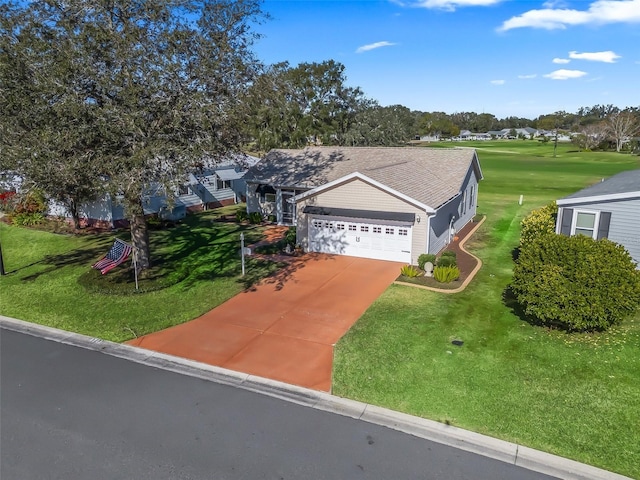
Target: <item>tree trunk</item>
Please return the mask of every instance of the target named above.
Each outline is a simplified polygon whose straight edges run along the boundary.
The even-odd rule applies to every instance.
[[[143,208],[141,201],[140,198],[127,200],[127,207],[129,211],[129,215],[131,238],[134,252],[137,264],[138,271],[143,271],[151,268],[151,261],[149,243],[149,235]]]
[[[69,207],[73,222],[75,231],[76,230],[80,230],[81,226],[80,225],[80,220],[79,216],[78,205],[75,199],[71,199],[69,203]]]

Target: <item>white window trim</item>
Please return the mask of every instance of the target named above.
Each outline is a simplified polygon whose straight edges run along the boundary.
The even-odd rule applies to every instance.
[[[600,211],[596,210],[574,209],[573,214],[571,228],[571,236],[575,235],[577,219],[579,213],[591,214],[595,214],[594,226],[592,236],[593,239],[597,239],[598,231],[599,229]]]

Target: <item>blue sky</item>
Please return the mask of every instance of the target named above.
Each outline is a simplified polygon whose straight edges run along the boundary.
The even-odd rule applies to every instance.
[[[288,60],[292,65],[333,59],[344,64],[349,85],[361,87],[366,95],[384,105],[402,104],[414,110],[431,111],[492,113],[498,117],[517,116],[531,118],[561,110],[570,112],[597,104],[612,104],[620,107],[640,106],[640,0],[590,0],[566,1],[500,0],[266,0],[262,8],[273,17],[257,27],[263,37],[254,45],[259,58],[268,64]]]

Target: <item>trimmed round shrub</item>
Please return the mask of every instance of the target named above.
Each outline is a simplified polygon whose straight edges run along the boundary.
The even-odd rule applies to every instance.
[[[443,267],[456,266],[457,264],[455,256],[445,255],[441,255],[437,260],[436,266],[439,267]]]
[[[424,270],[425,264],[429,262],[430,262],[435,265],[436,261],[436,255],[432,254],[427,254],[425,253],[418,256],[418,265],[421,270]]]
[[[620,245],[605,239],[597,240],[581,235],[570,237],[548,233],[522,246],[514,271],[511,288],[525,313],[545,325],[571,331],[586,331],[603,330],[635,313],[640,304],[640,274],[628,252]]]
[[[521,221],[520,246],[531,242],[544,235],[555,233],[556,222],[558,211],[557,203],[554,202],[541,208],[534,210]]]

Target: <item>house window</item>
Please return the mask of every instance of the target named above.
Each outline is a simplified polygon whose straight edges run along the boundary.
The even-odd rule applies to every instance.
[[[336,227],[338,231],[339,230],[345,230],[345,224],[341,223],[337,223]]]
[[[385,234],[390,235],[394,235],[394,229],[392,228],[387,227],[386,229],[385,227]]]
[[[274,203],[276,200],[276,194],[274,193],[265,193],[264,196],[264,202],[262,203]]]
[[[382,229],[383,228],[379,227],[374,226],[373,229],[373,233],[382,233]]]
[[[313,222],[313,226],[316,228],[322,228],[323,222],[319,220],[314,220]]]
[[[595,239],[596,238],[598,222],[599,212],[579,211],[575,210],[574,223],[572,230],[572,235],[584,235]]]
[[[361,227],[360,225],[360,230],[361,232],[368,233],[369,231],[369,226],[362,225]]]
[[[190,187],[187,185],[180,185],[178,188],[178,194],[181,195],[189,195],[191,192]]]
[[[355,231],[357,230],[357,226],[353,224],[349,224],[349,231]]]
[[[219,178],[217,178],[216,181],[216,189],[218,190],[230,188],[230,181],[226,180],[222,180]]]
[[[471,207],[474,205],[475,195],[474,197],[475,191],[474,185],[473,184],[470,188],[469,204],[469,208],[473,208]]]
[[[399,229],[398,232],[399,236],[408,236],[408,230],[406,229]]]

